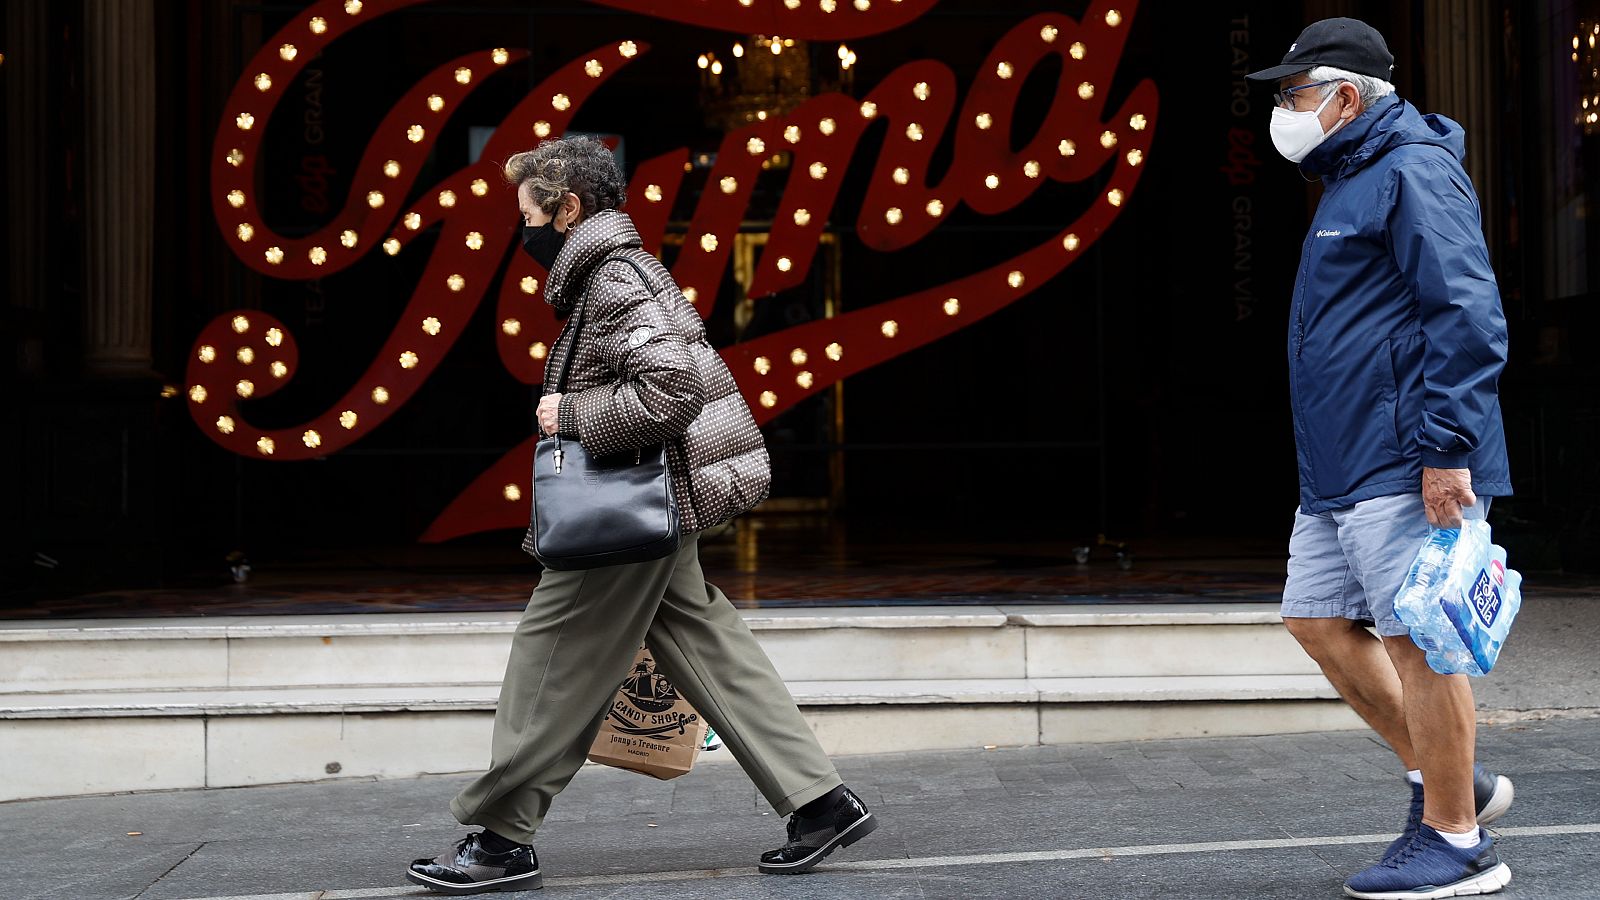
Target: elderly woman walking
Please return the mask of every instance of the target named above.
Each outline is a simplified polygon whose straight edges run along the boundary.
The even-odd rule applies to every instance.
[[[505,177],[517,186],[525,251],[549,271],[545,296],[567,323],[549,358],[536,420],[543,433],[578,441],[588,455],[606,456],[663,444],[682,536],[678,551],[661,559],[544,573],[517,628],[495,718],[490,769],[460,792],[450,807],[462,825],[481,826],[439,857],[412,862],[407,878],[433,890],[456,895],[540,887],[540,870],[531,843],[552,802],[583,763],[613,695],[641,643],[647,643],[661,671],[709,722],[775,810],[789,816],[787,844],[760,856],[762,873],[800,873],[875,829],[877,821],[838,776],[772,665],[727,597],[704,579],[698,556],[698,533],[748,511],[767,496],[772,476],[764,441],[728,369],[708,342],[700,318],[661,263],[645,250],[624,205],[624,180],[611,152],[597,140],[551,140],[506,162]],[[532,529],[523,547],[534,551]]]

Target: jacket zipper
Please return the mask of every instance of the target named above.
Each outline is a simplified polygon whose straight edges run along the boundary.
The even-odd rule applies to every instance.
[[[556,368],[557,356],[556,352],[568,338],[574,319],[569,315],[562,325],[544,365],[544,378],[541,387],[541,396],[554,392],[548,377],[552,368]],[[561,357],[561,361],[564,365],[566,356],[576,351],[576,345],[569,345]]]
[[[1304,312],[1306,283],[1309,270],[1309,252],[1312,246],[1312,231],[1307,235],[1302,248],[1302,256],[1295,307],[1295,323],[1296,331],[1294,352],[1296,359],[1300,358],[1302,352],[1304,340]]]
[[[1304,445],[1308,439],[1301,407],[1299,386],[1300,366],[1304,341],[1304,311],[1306,283],[1309,271],[1309,254],[1314,238],[1316,223],[1315,216],[1303,244],[1301,264],[1295,306],[1295,338],[1293,358],[1290,365],[1292,416],[1298,442]],[[1310,450],[1308,446],[1305,451],[1307,459],[1306,477],[1310,478],[1309,457]]]

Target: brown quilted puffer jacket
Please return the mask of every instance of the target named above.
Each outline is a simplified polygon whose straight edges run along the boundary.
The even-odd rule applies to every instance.
[[[581,313],[584,323],[559,412],[561,432],[576,436],[591,454],[605,455],[665,441],[682,531],[687,534],[718,525],[752,509],[767,497],[771,483],[770,461],[761,433],[726,364],[708,342],[702,320],[661,263],[645,249],[629,215],[609,209],[584,220],[570,230],[547,281],[545,299],[560,311],[573,311],[545,364],[544,394],[553,393],[571,344],[571,332]],[[644,285],[633,266],[606,258],[627,257],[650,276]],[[523,547],[532,552],[531,531]]]

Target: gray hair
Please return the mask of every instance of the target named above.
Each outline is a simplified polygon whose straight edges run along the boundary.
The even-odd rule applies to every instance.
[[[1314,67],[1306,74],[1312,82],[1325,81],[1343,81],[1351,83],[1358,91],[1363,107],[1368,107],[1377,101],[1396,92],[1394,85],[1387,81],[1330,66],[1323,65]]]
[[[534,201],[542,211],[553,214],[566,194],[570,192],[579,198],[585,218],[601,211],[622,208],[626,198],[626,182],[612,152],[601,140],[585,137],[545,140],[534,149],[512,155],[503,166],[506,181],[519,187],[528,183]]]

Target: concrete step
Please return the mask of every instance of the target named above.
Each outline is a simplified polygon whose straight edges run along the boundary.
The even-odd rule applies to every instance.
[[[517,613],[217,618],[8,623],[0,628],[0,800],[108,792],[478,771],[486,764],[493,711]],[[836,754],[1328,730],[1361,726],[1283,628],[1273,605],[1195,605],[1146,606],[856,608],[748,611],[745,619],[778,667],[824,748]]]
[[[1002,704],[1334,699],[1337,695],[1321,675],[1280,676],[1167,676],[1076,678],[787,682],[791,693],[801,707],[960,704]],[[498,683],[458,685],[295,686],[201,690],[125,691],[0,694],[0,719],[206,716],[495,710],[500,687]]]
[[[1271,604],[1149,606],[856,608],[749,611],[744,617],[786,680],[982,679],[1223,674],[1316,674],[1317,669],[1284,630]],[[21,622],[0,624],[0,692],[432,683],[459,684],[498,682],[503,675],[518,613],[439,614],[315,616]]]
[[[497,684],[414,686],[256,688],[213,691],[97,692],[0,696],[0,800],[144,790],[239,786],[355,777],[386,778],[479,771],[487,764]],[[831,754],[906,752],[916,750],[1320,731],[1360,727],[1360,723],[1319,675],[1004,679],[956,681],[793,682],[790,687],[823,747]],[[730,758],[723,753],[706,755],[708,763]]]

